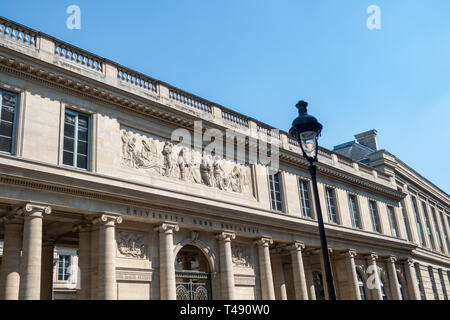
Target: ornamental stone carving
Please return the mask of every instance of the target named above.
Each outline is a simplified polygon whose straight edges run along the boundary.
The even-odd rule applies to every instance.
[[[144,134],[125,129],[121,129],[122,150],[121,163],[123,166],[139,170],[143,170],[147,173],[152,174],[156,174],[167,177],[204,185],[221,190],[238,193],[251,193],[250,187],[249,168],[221,158],[218,156],[213,156],[205,154],[199,154],[184,147],[180,147],[173,144],[169,141],[162,141],[149,135]]]
[[[239,246],[232,246],[232,260],[235,266],[251,268],[253,265],[251,257],[250,248],[245,246],[241,246],[237,245]]]
[[[147,255],[147,239],[145,235],[143,235],[121,231],[117,233],[117,247],[120,254],[126,257],[146,259]]]

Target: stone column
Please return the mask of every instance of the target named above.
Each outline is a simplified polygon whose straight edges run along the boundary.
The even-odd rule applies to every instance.
[[[159,231],[160,251],[159,255],[160,257],[160,262],[159,266],[160,270],[160,296],[161,300],[176,300],[176,287],[175,270],[173,248],[173,232],[179,230],[178,224],[166,222],[155,228],[156,231]]]
[[[235,239],[235,233],[229,232],[222,232],[215,237],[219,240],[220,262],[221,286],[221,296],[223,300],[235,300],[235,294],[234,275],[232,258],[231,241],[233,239]]]
[[[51,208],[52,207],[32,204],[27,204],[20,212],[24,217],[24,223],[22,249],[20,287],[19,298],[22,300],[40,300],[41,278],[42,239],[42,221],[44,214],[51,214]]]
[[[22,242],[22,238],[23,220],[19,217],[15,215],[3,218],[4,224],[4,235],[3,254],[0,275],[0,300],[19,300],[20,271],[20,266]]]
[[[394,256],[390,256],[390,257],[386,259],[388,275],[389,275],[391,291],[393,300],[402,300],[402,299],[397,273],[395,263],[398,259]]]
[[[383,298],[381,286],[381,278],[376,261],[378,257],[378,255],[374,253],[373,253],[368,256],[369,260],[369,265],[372,266],[374,274],[373,272],[372,275],[376,277],[375,280],[374,285],[375,283],[375,288],[371,290],[376,301],[377,300],[383,300]]]
[[[296,300],[308,300],[308,293],[305,274],[302,254],[302,250],[304,250],[305,246],[303,242],[295,241],[291,247],[290,245],[293,274],[295,292]]]
[[[282,261],[281,252],[280,248],[277,248],[272,251],[271,265],[273,273],[273,277],[275,296],[275,300],[287,300],[286,281],[285,283],[284,271]]]
[[[262,298],[264,300],[275,300],[275,296],[270,258],[269,245],[273,243],[273,241],[271,238],[263,237],[255,242],[258,247],[259,264],[261,284]]]
[[[98,237],[99,241],[98,246],[98,278],[97,299],[102,300],[117,300],[116,267],[116,250],[115,229],[115,225],[122,222],[122,218],[118,215],[111,213],[104,213],[92,222],[99,225],[99,232]]]
[[[312,270],[308,268],[305,271],[306,282],[307,282],[309,300],[315,300],[317,299],[316,296],[313,278],[312,275]]]
[[[409,290],[409,296],[411,300],[421,300],[421,297],[420,292],[418,286],[418,282],[417,280],[415,267],[414,263],[412,259],[407,259],[405,262],[406,275],[407,281],[407,286]]]
[[[98,300],[98,278],[99,280],[98,274],[99,266],[98,268],[99,262],[98,252],[99,250],[99,226],[94,224],[91,228],[91,245],[90,249],[91,253],[90,258],[90,268],[91,288],[90,292],[91,300]]]
[[[351,295],[352,299],[357,300],[361,300],[361,296],[359,288],[358,280],[354,258],[356,255],[356,251],[351,249],[352,250],[348,250],[345,254],[346,258],[347,276],[349,280],[349,286],[351,289]]]
[[[79,271],[78,280],[79,278],[78,289],[76,295],[78,300],[87,300],[91,299],[91,225],[88,223],[83,223],[74,227],[73,231],[78,232],[79,237],[78,244],[78,263]]]
[[[53,279],[54,261],[54,257],[55,239],[47,239],[43,241],[42,250],[42,256],[41,273],[41,277],[40,300],[53,300]]]

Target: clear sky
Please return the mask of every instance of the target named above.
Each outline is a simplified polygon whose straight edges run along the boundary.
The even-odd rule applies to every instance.
[[[205,0],[87,1],[83,0],[1,1],[0,15],[56,37],[99,55],[286,131],[297,114],[295,103],[302,98],[309,102],[309,111],[325,126],[319,144],[331,149],[335,145],[352,140],[354,134],[377,128],[379,146],[391,152],[446,192],[450,194],[450,0],[289,0]],[[73,3],[81,8],[81,30],[68,30],[66,8]],[[369,16],[366,11],[369,5],[378,5],[381,10],[381,30],[369,30],[365,24]]]

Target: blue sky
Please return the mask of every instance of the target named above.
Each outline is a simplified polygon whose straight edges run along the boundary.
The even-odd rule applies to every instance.
[[[0,15],[49,34],[121,64],[284,130],[288,130],[297,113],[295,105],[300,98],[309,102],[309,111],[323,123],[324,128],[320,143],[327,148],[353,139],[354,134],[374,128],[378,130],[378,140],[380,147],[388,150],[445,191],[450,193],[450,172],[448,168],[450,156],[450,1],[446,0],[341,0],[289,0],[233,0],[95,1],[74,0],[44,1],[1,1]],[[81,30],[66,29],[67,8],[71,3],[81,7]],[[381,8],[381,30],[370,30],[366,27],[367,7],[374,4]]]

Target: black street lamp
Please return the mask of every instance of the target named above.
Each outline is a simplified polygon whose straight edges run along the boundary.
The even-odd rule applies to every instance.
[[[309,170],[311,175],[317,213],[319,231],[326,279],[328,291],[329,300],[336,300],[334,285],[329,256],[327,243],[324,226],[317,185],[316,174],[317,167],[314,163],[318,161],[317,157],[318,147],[318,138],[321,134],[322,126],[315,117],[307,114],[307,107],[308,103],[302,100],[298,102],[296,106],[299,112],[299,116],[293,121],[291,129],[289,131],[290,135],[299,142],[303,155],[309,161]]]

